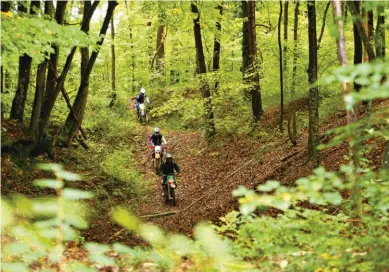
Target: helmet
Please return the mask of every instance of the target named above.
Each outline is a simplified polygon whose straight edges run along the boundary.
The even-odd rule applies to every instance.
[[[167,153],[166,155],[166,159],[170,159],[168,158],[172,159],[173,157],[171,153]]]
[[[145,94],[146,92],[145,88],[142,87],[141,89],[141,93]]]
[[[159,133],[160,132],[160,128],[159,127],[155,127],[154,130],[155,133]]]

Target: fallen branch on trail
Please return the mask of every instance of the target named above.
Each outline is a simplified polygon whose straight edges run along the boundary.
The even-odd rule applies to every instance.
[[[142,218],[155,218],[160,217],[169,216],[173,215],[177,213],[177,211],[170,211],[172,212],[168,212],[156,213],[147,215],[139,216]]]
[[[300,149],[302,150],[299,150],[295,152],[292,152],[294,153],[288,155],[281,159],[282,163],[283,162],[295,156],[296,155],[297,155],[303,151],[305,151],[305,149]]]

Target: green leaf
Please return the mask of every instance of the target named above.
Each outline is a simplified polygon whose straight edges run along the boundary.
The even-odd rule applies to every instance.
[[[35,166],[39,169],[47,171],[51,171],[55,172],[60,171],[63,169],[62,165],[56,164],[52,163],[54,164],[48,164],[40,163]]]
[[[89,242],[85,244],[85,248],[90,252],[93,252],[95,254],[103,254],[108,251],[110,251],[110,247],[108,245],[100,244],[92,242]]]
[[[82,180],[82,177],[80,175],[67,171],[62,170],[60,171],[56,171],[55,174],[58,177],[65,180],[69,181],[73,181]]]
[[[1,265],[1,270],[4,272],[20,272],[29,271],[28,267],[23,263],[12,263],[2,262]]]
[[[257,190],[262,191],[263,191],[267,192],[272,191],[280,186],[280,182],[278,181],[267,181],[265,184],[257,186]]]
[[[10,207],[6,201],[2,200],[1,201],[1,230],[2,230],[6,227],[12,224],[14,220],[13,218],[13,214]]]
[[[45,179],[41,179],[39,180],[35,180],[34,183],[37,186],[45,188],[49,188],[56,189],[63,188],[63,181],[59,180]]]
[[[63,190],[62,195],[65,199],[72,200],[89,199],[93,197],[93,194],[90,192],[67,188]]]
[[[128,211],[123,208],[117,208],[113,213],[113,217],[116,222],[130,230],[132,230],[138,233],[140,230],[141,223],[137,217],[133,215]]]
[[[16,255],[25,253],[29,251],[30,250],[29,246],[24,243],[20,242],[16,242],[16,243],[9,244],[4,246],[3,248],[4,252],[3,253],[7,255]]]

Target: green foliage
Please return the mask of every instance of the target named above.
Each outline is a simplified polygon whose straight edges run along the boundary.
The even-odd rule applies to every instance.
[[[35,185],[45,188],[55,189],[57,197],[49,197],[31,200],[21,196],[17,196],[6,199],[2,198],[2,221],[1,225],[3,237],[7,237],[8,242],[2,249],[2,269],[5,271],[27,271],[30,265],[41,263],[44,258],[48,258],[47,261],[61,266],[63,261],[62,259],[64,252],[64,242],[80,239],[79,230],[86,229],[88,225],[85,219],[86,205],[79,200],[88,199],[92,197],[91,193],[64,187],[66,181],[74,181],[80,178],[78,175],[65,171],[60,165],[52,164],[41,164],[37,168],[53,172],[57,179],[43,179],[35,181]]]
[[[19,16],[10,12],[6,13],[2,12],[1,16],[2,50],[2,64],[6,69],[13,66],[14,63],[18,63],[18,58],[24,54],[28,55],[38,62],[42,62],[49,54],[54,52],[53,44],[69,49],[74,46],[85,47],[90,46],[94,49],[96,40],[92,38],[74,26],[65,27],[57,24],[54,20],[48,20],[29,15]]]

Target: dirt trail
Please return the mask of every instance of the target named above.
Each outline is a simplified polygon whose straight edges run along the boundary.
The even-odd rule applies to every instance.
[[[167,139],[169,152],[172,152],[175,159],[182,169],[177,190],[177,207],[172,207],[164,204],[161,194],[160,179],[153,172],[148,150],[146,146],[140,146],[136,153],[139,168],[146,178],[156,180],[150,193],[140,205],[140,215],[174,211],[178,213],[170,216],[149,219],[147,220],[161,226],[170,231],[184,233],[190,235],[196,223],[200,221],[211,221],[218,224],[219,217],[238,207],[237,199],[232,196],[232,191],[240,185],[253,188],[269,179],[279,180],[282,184],[289,185],[299,178],[310,174],[313,167],[311,163],[307,163],[307,140],[308,134],[305,129],[299,138],[297,146],[293,147],[287,139],[287,136],[255,139],[239,135],[234,135],[228,138],[217,139],[215,145],[211,147],[206,146],[199,132],[163,131]],[[341,164],[347,163],[348,145],[344,143],[338,146],[320,152],[323,166],[329,170],[337,170]],[[329,118],[320,128],[321,134],[329,129],[341,126],[346,124],[346,117],[339,113]],[[375,141],[375,148],[368,154],[374,165],[379,165],[383,141]],[[386,108],[389,104],[389,100],[377,103],[376,108]],[[329,141],[326,137],[322,137],[321,142]]]

